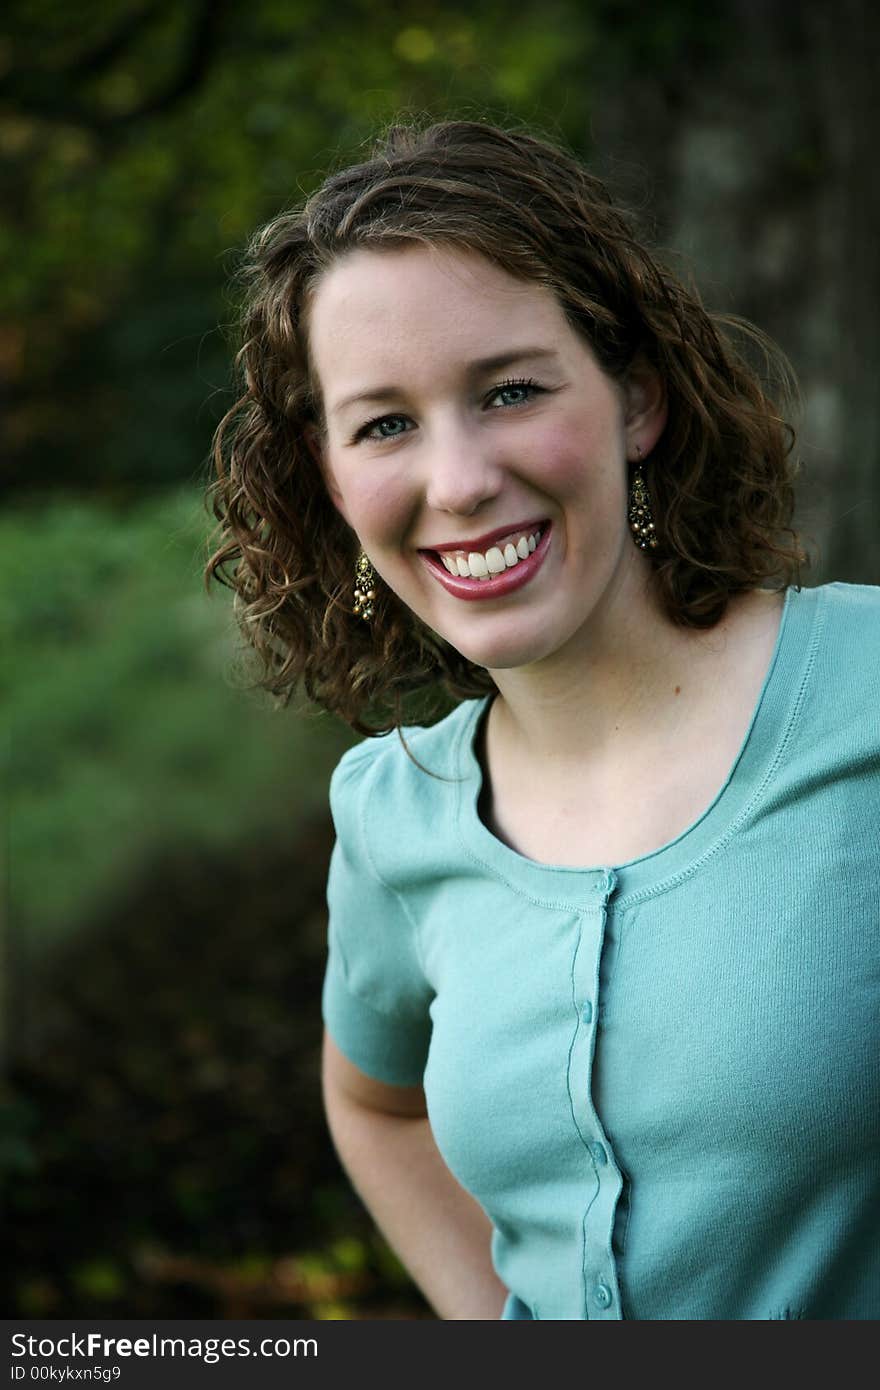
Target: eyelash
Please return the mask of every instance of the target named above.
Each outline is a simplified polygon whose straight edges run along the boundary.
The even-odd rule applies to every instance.
[[[518,388],[526,389],[531,393],[541,393],[546,389],[541,387],[532,379],[518,378],[506,380],[492,388],[487,395],[487,400],[505,391]],[[370,431],[385,421],[406,418],[402,415],[390,414],[384,414],[373,418],[364,423],[354,434],[352,442],[356,443],[369,436]],[[508,409],[515,409],[528,403],[531,397],[527,397],[504,408]],[[398,435],[388,435],[386,436],[373,436],[373,442],[381,442],[389,439],[402,437]]]

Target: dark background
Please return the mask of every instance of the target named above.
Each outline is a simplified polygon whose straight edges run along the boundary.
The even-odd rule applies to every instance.
[[[227,596],[205,596],[200,578],[210,524],[203,502],[210,434],[230,399],[230,272],[250,231],[309,192],[329,168],[359,156],[376,127],[401,113],[523,120],[575,147],[640,215],[646,232],[700,288],[709,307],[752,317],[787,350],[802,383],[800,520],[816,562],[807,581],[880,582],[877,355],[879,184],[875,171],[880,24],[868,0],[638,4],[633,0],[524,0],[518,6],[294,0],[113,3],[11,0],[0,23],[0,366],[3,505],[0,515],[0,723],[3,733],[2,1055],[0,1140],[5,1316],[415,1317],[431,1315],[350,1191],[328,1144],[318,1087],[325,870],[332,840],[325,793],[330,770],[353,735],[305,705],[283,711],[247,689]]]

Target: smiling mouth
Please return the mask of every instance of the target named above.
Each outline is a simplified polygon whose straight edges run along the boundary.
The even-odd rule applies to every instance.
[[[542,522],[528,532],[513,533],[485,552],[438,552],[426,549],[419,552],[426,567],[433,577],[453,596],[466,601],[500,599],[528,584],[541,567],[550,547],[552,527],[550,522]],[[467,573],[462,573],[462,561],[466,563]]]
[[[531,530],[511,533],[483,551],[430,551],[426,552],[442,564],[450,575],[487,582],[526,561],[535,552],[548,523],[540,523]]]

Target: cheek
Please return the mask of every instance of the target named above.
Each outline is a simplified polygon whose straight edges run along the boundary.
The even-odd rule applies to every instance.
[[[547,491],[559,497],[584,502],[594,502],[621,487],[624,467],[616,437],[601,421],[587,420],[581,422],[564,422],[547,428],[536,442],[534,465],[534,476]]]
[[[393,536],[403,527],[411,513],[412,501],[411,488],[404,479],[386,470],[372,470],[365,468],[338,478],[350,524],[365,540],[369,538],[381,542],[384,538]]]

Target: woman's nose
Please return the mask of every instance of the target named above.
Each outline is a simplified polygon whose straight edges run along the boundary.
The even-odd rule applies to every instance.
[[[495,497],[501,489],[503,470],[496,452],[478,430],[452,426],[439,432],[428,448],[425,459],[427,478],[425,493],[428,505],[434,510],[469,516],[477,511],[481,504]]]

